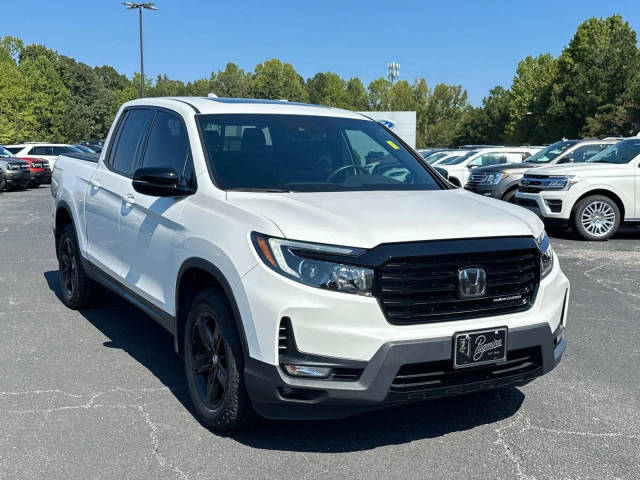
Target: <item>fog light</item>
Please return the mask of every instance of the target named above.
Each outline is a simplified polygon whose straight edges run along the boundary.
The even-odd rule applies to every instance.
[[[288,365],[283,365],[283,366],[286,373],[292,376],[301,377],[326,378],[332,373],[332,369],[328,367],[322,367],[299,365]]]

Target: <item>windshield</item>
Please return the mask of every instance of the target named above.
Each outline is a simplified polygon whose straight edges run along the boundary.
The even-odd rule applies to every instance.
[[[1,146],[0,147],[0,157],[12,157],[14,156],[12,152]]]
[[[213,173],[220,188],[238,190],[317,192],[330,191],[378,190],[435,190],[441,188],[423,164],[404,148],[398,140],[377,122],[367,120],[301,115],[226,114],[222,115],[202,115],[198,117],[202,138]]]
[[[89,153],[95,153],[93,150],[83,145],[72,145],[71,148],[74,148],[82,152]]]
[[[640,139],[632,139],[621,141],[603,150],[586,161],[590,163],[600,163],[623,164],[628,163],[640,154]]]
[[[75,146],[71,145],[64,147],[69,151],[77,153],[85,153],[84,151],[80,149]]]
[[[466,153],[461,156],[452,158],[453,159],[449,159],[445,162],[447,163],[443,162],[441,164],[451,165],[455,165],[463,163],[463,162],[471,157],[477,153],[477,151],[473,150]]]
[[[461,157],[459,156],[466,155],[463,153],[458,153],[451,155],[451,154],[443,159],[437,164],[439,165],[448,165],[452,162]]]
[[[526,159],[526,163],[548,163],[563,153],[572,146],[579,142],[576,140],[565,141],[559,141],[548,146]]]
[[[438,153],[433,153],[433,154],[426,157],[425,158],[429,164],[431,164],[439,160],[448,155],[448,152],[436,152]]]

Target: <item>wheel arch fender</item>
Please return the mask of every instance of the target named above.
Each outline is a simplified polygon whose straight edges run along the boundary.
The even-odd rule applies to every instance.
[[[175,291],[176,331],[174,347],[177,353],[182,353],[182,345],[184,338],[184,327],[188,313],[188,300],[196,291],[186,291],[190,286],[190,282],[194,275],[203,276],[203,286],[208,285],[219,289],[226,298],[233,314],[236,327],[242,343],[243,353],[246,360],[250,355],[250,345],[257,345],[255,330],[247,323],[242,320],[247,318],[241,312],[246,310],[247,301],[240,287],[241,283],[236,281],[236,289],[220,268],[209,261],[200,257],[190,257],[183,262],[178,272]]]
[[[620,221],[623,221],[627,210],[623,199],[619,194],[615,192],[615,189],[608,187],[595,186],[583,192],[582,192],[573,204],[570,217],[573,218],[579,203],[585,198],[592,196],[599,195],[607,197],[616,203],[620,211],[621,216]]]

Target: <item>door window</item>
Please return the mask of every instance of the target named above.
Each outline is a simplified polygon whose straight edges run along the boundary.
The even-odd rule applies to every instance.
[[[566,156],[573,158],[574,163],[584,163],[590,158],[604,149],[610,145],[606,144],[591,144],[589,145],[585,145],[577,148],[572,152],[571,152]]]
[[[110,156],[110,164],[113,170],[125,176],[131,177],[141,151],[150,124],[153,116],[153,110],[133,109],[128,111],[120,126],[113,150],[113,152]]]
[[[52,147],[50,146],[35,146],[31,148],[31,150],[26,154],[33,155],[39,155],[50,156],[54,155],[52,151]]]
[[[142,165],[146,167],[170,167],[177,172],[183,185],[193,186],[194,178],[194,171],[190,151],[188,135],[183,120],[177,116],[163,111],[158,111],[153,123],[144,155]]]
[[[53,146],[51,147],[52,151],[52,154],[55,155],[61,155],[69,152],[71,150],[67,147],[61,146]]]

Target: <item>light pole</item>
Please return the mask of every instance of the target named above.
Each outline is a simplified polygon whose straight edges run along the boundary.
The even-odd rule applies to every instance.
[[[142,20],[142,10],[145,9],[154,10],[158,10],[153,3],[149,2],[142,3],[126,2],[122,3],[129,9],[139,9],[139,29],[140,51],[141,78],[141,97],[144,97],[144,73],[143,50],[143,43]]]

